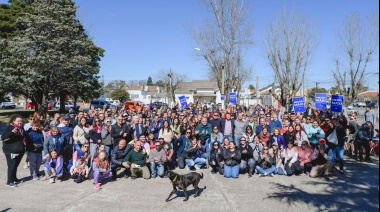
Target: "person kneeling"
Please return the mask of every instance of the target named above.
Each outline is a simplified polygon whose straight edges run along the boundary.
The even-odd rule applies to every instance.
[[[71,179],[74,179],[74,182],[78,183],[82,182],[85,178],[88,178],[89,169],[87,165],[86,164],[86,160],[83,158],[85,157],[81,157],[76,160],[76,164],[70,168]]]
[[[201,146],[200,142],[197,142],[197,138],[195,137],[193,137],[191,143],[188,145],[186,151],[185,149],[186,154],[186,158],[185,161],[187,165],[187,170],[189,170],[193,167],[195,167],[195,169],[199,170],[206,161],[206,159],[200,157],[200,152],[206,150]]]
[[[222,153],[224,154],[223,157],[225,162],[224,167],[224,177],[229,178],[237,178],[239,177],[239,173],[241,154],[240,152],[237,148],[236,150],[236,145],[234,141],[230,141],[232,142],[229,142],[229,149],[227,149]]]
[[[108,178],[112,176],[112,172],[111,172],[109,164],[107,158],[107,153],[104,151],[100,151],[98,155],[98,157],[94,158],[92,166],[93,170],[94,186],[95,189],[100,189],[101,181],[103,179],[104,179]]]
[[[59,178],[63,175],[63,158],[59,155],[58,150],[54,148],[49,153],[47,157],[47,160],[44,165],[44,170],[46,175],[49,179],[50,184],[51,183],[55,183],[55,180]]]
[[[165,151],[162,147],[160,141],[156,141],[155,144],[155,148],[150,150],[149,157],[149,161],[151,161],[151,176],[152,178],[156,178],[157,175],[162,178],[164,175],[164,164],[166,161],[166,156]]]
[[[275,172],[276,168],[275,163],[276,165],[276,159],[272,157],[269,153],[269,149],[266,145],[263,149],[263,153],[260,154],[256,168],[259,174],[259,177],[268,175],[273,177],[274,176],[273,173]]]
[[[130,151],[129,152],[126,156],[124,160],[127,164],[126,163],[126,168],[130,168],[131,172],[131,179],[136,179],[137,177],[137,173],[142,173],[143,178],[145,179],[149,179],[150,177],[150,173],[148,167],[145,165],[150,162],[145,151],[141,147],[141,142],[139,141],[135,141],[134,144],[134,149]]]
[[[314,152],[312,156],[312,162],[313,166],[312,168],[309,176],[312,178],[319,177],[323,175],[326,180],[330,180],[329,175],[330,171],[331,171],[333,166],[332,162],[327,159],[329,159],[326,153],[325,154],[326,143],[325,139],[322,138],[318,140],[320,144],[319,147],[315,148]]]

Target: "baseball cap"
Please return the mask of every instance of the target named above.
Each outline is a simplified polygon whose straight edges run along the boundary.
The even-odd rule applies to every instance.
[[[277,142],[273,142],[272,145],[273,146],[278,146],[278,143]]]
[[[326,141],[324,138],[321,138],[317,141],[320,143],[324,143],[325,145]]]

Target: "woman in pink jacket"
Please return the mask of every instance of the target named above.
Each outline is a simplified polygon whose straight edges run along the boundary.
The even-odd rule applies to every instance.
[[[299,174],[303,172],[308,175],[309,175],[310,172],[312,167],[312,159],[313,151],[309,142],[305,140],[306,141],[302,141],[301,146],[297,146],[298,151],[298,155],[299,165],[300,166],[296,167],[296,174]]]

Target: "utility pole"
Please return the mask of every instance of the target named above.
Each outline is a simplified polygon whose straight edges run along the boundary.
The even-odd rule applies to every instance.
[[[168,75],[169,77],[169,94],[170,92],[169,96],[168,100],[169,98],[168,106],[171,107],[171,101],[170,101],[172,97],[172,74],[171,67]],[[175,99],[171,100],[174,101],[174,100]]]
[[[104,75],[102,75],[102,87],[103,93],[102,97],[104,98],[102,98],[104,101],[105,97],[105,92],[104,79]]]
[[[257,75],[256,86],[256,104],[259,104],[259,99],[260,95],[259,90],[259,79]]]
[[[222,60],[222,68],[221,66],[222,70],[222,87],[221,85],[222,89],[221,94],[224,94],[224,98],[222,101],[222,108],[225,109],[225,103],[226,97],[225,99],[226,95],[223,93],[225,93],[225,83],[224,85],[225,77],[225,69],[224,64],[225,66],[225,60],[223,55]]]

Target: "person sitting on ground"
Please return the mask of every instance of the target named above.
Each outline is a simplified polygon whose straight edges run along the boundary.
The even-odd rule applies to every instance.
[[[307,142],[306,140],[302,142],[301,146],[295,146],[297,147],[298,155],[298,159],[300,163],[298,167],[296,167],[296,173],[299,173],[304,172],[308,176],[312,167],[312,157],[313,151],[311,148],[311,146],[308,141]]]
[[[143,148],[142,150],[142,145],[140,141],[135,141],[134,144],[134,148],[130,151],[128,153],[124,159],[124,162],[127,162],[126,166],[127,170],[129,168],[131,172],[131,179],[136,179],[138,173],[141,173],[143,178],[145,179],[149,179],[150,177],[150,173],[148,167],[145,165],[150,162],[149,161],[148,157],[145,150]]]
[[[179,136],[181,137],[174,142],[174,147],[175,155],[178,160],[178,167],[179,169],[183,169],[185,168],[186,150],[186,149],[191,142],[191,138],[190,138],[192,131],[189,129],[187,129],[185,135]]]
[[[156,141],[155,146],[156,148],[151,150],[149,154],[150,167],[151,171],[151,178],[156,178],[157,176],[158,175],[161,179],[164,175],[164,165],[166,161],[166,157],[165,150],[163,149],[161,144],[160,141]]]
[[[70,168],[70,171],[71,179],[74,179],[74,183],[75,181],[77,184],[81,182],[86,178],[88,178],[89,170],[88,165],[87,167],[86,161],[83,157],[78,158],[76,161],[75,165]]]
[[[229,178],[235,178],[235,179],[239,177],[239,172],[241,155],[240,151],[236,148],[236,145],[234,141],[230,141],[229,144],[229,149],[227,149],[223,152],[224,166],[224,177]]]
[[[284,149],[279,149],[278,146],[277,142],[273,142],[275,143],[272,143],[272,147],[273,148],[269,149],[269,154],[276,160],[275,169],[275,174],[282,175],[286,175],[285,169],[283,164],[283,160],[285,157],[284,153]]]
[[[229,148],[229,143],[230,141],[228,137],[225,137],[223,141],[223,145],[221,146],[220,147],[220,159],[221,157],[220,165],[221,163],[219,173],[222,175],[224,172],[224,157],[225,151],[227,151],[230,147]]]
[[[247,171],[248,171],[248,178],[252,177],[252,175],[254,171],[255,165],[255,161],[253,158],[253,150],[251,146],[250,145],[249,146],[245,137],[241,137],[240,140],[240,145],[239,150],[241,154],[240,170],[239,170],[241,174]]]
[[[210,153],[210,158],[209,163],[211,167],[212,168],[211,173],[214,174],[223,170],[223,168],[221,162],[222,160],[221,155],[220,144],[218,141],[214,141],[212,145],[212,147]],[[222,173],[221,173],[219,174],[224,174]]]
[[[332,169],[333,165],[330,158],[329,157],[325,152],[326,146],[326,141],[324,138],[320,138],[322,139],[319,139],[319,147],[316,147],[312,156],[312,162],[313,166],[312,168],[309,176],[312,178],[319,177],[323,175],[326,180],[330,180],[329,174]]]
[[[72,160],[70,161],[68,167],[66,168],[70,169],[71,167],[72,166],[76,164],[76,160],[81,157],[85,158],[86,164],[89,164],[90,158],[90,152],[89,148],[90,148],[88,143],[83,145],[82,146],[80,150],[76,150],[73,154]]]
[[[48,153],[47,154],[53,149],[57,149],[60,155],[63,155],[65,151],[65,148],[67,144],[67,140],[66,140],[64,135],[60,133],[60,132],[57,127],[53,126],[52,125],[50,129],[51,131],[51,132],[50,136],[44,141],[44,152]]]
[[[101,181],[102,180],[108,178],[112,176],[112,172],[111,172],[108,160],[106,158],[106,154],[108,154],[104,151],[100,151],[97,157],[95,157],[92,165],[94,182],[94,188],[96,189],[100,189]]]
[[[285,158],[284,162],[285,170],[288,176],[290,176],[294,174],[299,163],[298,158],[298,153],[297,149],[294,145],[294,142],[290,142],[287,144],[287,148],[284,151]]]
[[[274,176],[273,173],[275,172],[276,168],[276,159],[271,156],[271,154],[269,154],[269,147],[265,146],[262,153],[260,153],[259,160],[258,158],[256,169],[258,171],[259,175],[259,177],[264,176],[268,176],[268,175],[273,177]]]
[[[200,143],[200,141],[198,142],[196,137],[194,135],[191,142],[186,149],[186,157],[185,161],[187,165],[186,167],[188,171],[189,170],[193,167],[198,170],[205,164],[206,160],[206,159],[200,157],[201,151],[205,151],[205,150]]]
[[[32,142],[27,142],[28,146],[27,144],[28,155],[30,166],[29,166],[32,179],[33,180],[38,180],[39,178],[39,169],[41,165],[42,161],[42,155],[44,138],[43,134],[40,130],[40,123],[38,122],[34,122],[32,123],[32,127],[28,132],[29,138],[30,138]]]
[[[211,138],[206,141],[207,140],[203,137],[200,137],[200,142],[201,146],[204,150],[205,151],[200,150],[200,157],[205,159],[205,165],[207,169],[209,165],[209,160],[211,148],[209,143]]]
[[[55,180],[63,176],[63,159],[59,154],[59,153],[57,149],[52,149],[49,153],[47,157],[47,159],[44,165],[44,168],[45,174],[48,178],[50,183],[55,183]]]
[[[121,139],[118,143],[118,146],[115,146],[115,147],[112,152],[111,159],[111,163],[112,179],[115,180],[116,180],[117,176],[117,168],[123,168],[125,169],[124,174],[124,178],[128,178],[130,174],[129,171],[129,167],[127,163],[123,161],[126,156],[133,147],[132,145],[127,145],[126,141],[125,139]]]

